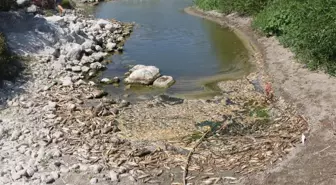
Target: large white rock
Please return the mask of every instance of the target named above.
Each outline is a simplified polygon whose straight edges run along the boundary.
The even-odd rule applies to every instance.
[[[154,66],[144,66],[146,67],[141,67],[137,69],[133,70],[129,77],[128,76],[125,80],[126,83],[135,84],[142,84],[147,85],[151,84],[160,76],[160,72],[158,68]]]
[[[136,65],[129,70],[131,72],[132,72],[139,69],[146,68],[147,66],[139,64],[140,65]]]
[[[153,86],[161,88],[168,88],[175,83],[175,79],[174,81],[173,77],[169,76],[162,76],[158,78],[154,81]]]

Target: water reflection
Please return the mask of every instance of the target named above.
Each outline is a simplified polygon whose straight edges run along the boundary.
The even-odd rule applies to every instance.
[[[101,3],[96,10],[96,16],[103,18],[114,18],[118,20],[129,22],[136,22],[138,25],[134,32],[124,47],[125,51],[122,55],[117,55],[112,58],[113,62],[103,74],[103,76],[111,77],[116,76],[122,76],[124,66],[130,64],[137,64],[154,65],[160,68],[163,74],[172,75],[178,82],[166,92],[174,94],[179,93],[202,92],[205,88],[204,84],[200,84],[200,80],[215,77],[215,79],[233,75],[236,77],[240,77],[248,71],[249,67],[246,61],[247,52],[240,40],[230,30],[220,28],[220,26],[212,22],[189,15],[181,11],[186,7],[192,5],[192,0],[122,0],[121,1]],[[113,93],[123,93],[123,88],[107,87]]]

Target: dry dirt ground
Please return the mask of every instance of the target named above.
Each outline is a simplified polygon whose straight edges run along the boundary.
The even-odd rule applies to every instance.
[[[308,121],[310,126],[310,134],[306,136],[306,141],[304,146],[299,147],[289,155],[287,159],[264,172],[246,177],[240,184],[247,184],[251,185],[262,184],[286,184],[291,185],[298,184],[336,184],[336,158],[335,154],[336,150],[335,123],[335,114],[336,100],[332,98],[336,96],[336,79],[322,72],[315,71],[311,71],[297,61],[294,55],[289,49],[285,48],[274,38],[268,38],[255,34],[251,27],[251,18],[243,18],[233,14],[232,15],[224,16],[214,12],[203,13],[194,9],[186,9],[187,12],[196,15],[209,19],[230,27],[246,40],[248,44],[256,46],[260,49],[263,57],[264,69],[275,90],[275,95],[283,97],[287,101],[292,103],[300,113],[304,115]]]

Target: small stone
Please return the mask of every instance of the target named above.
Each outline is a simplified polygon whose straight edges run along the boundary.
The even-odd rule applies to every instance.
[[[82,70],[81,71],[81,66],[75,66],[70,69],[74,72],[81,72]]]
[[[82,66],[81,69],[81,71],[86,73],[87,72],[91,69],[90,68],[86,66]]]
[[[119,109],[115,108],[114,108],[110,111],[115,115],[119,114]]]
[[[85,85],[87,83],[83,80],[82,79],[78,80],[75,84],[76,86]]]
[[[101,98],[107,95],[107,92],[106,92],[102,90],[95,90],[93,93],[93,97],[96,98]]]
[[[104,78],[99,81],[102,83],[108,84],[112,83],[112,80],[111,80],[107,78]]]
[[[97,45],[95,47],[96,52],[97,51],[102,51],[103,50],[101,46]]]
[[[92,165],[92,167],[91,167],[93,172],[95,173],[99,173],[102,171],[103,167],[100,165]]]
[[[51,172],[50,176],[55,179],[58,179],[60,176],[59,172],[55,171]]]
[[[71,103],[70,102],[67,106],[68,110],[71,110],[72,111],[76,109],[76,105]]]
[[[12,177],[13,180],[17,180],[21,178],[21,175],[18,173],[14,173],[16,172],[12,173],[11,177]]]
[[[113,83],[119,83],[120,81],[119,77],[114,77],[113,79]]]
[[[49,101],[48,103],[48,107],[51,108],[56,108],[57,107],[57,103],[55,102]]]
[[[45,180],[45,181],[47,184],[51,184],[51,183],[55,182],[55,179],[51,176],[47,176]]]
[[[79,164],[75,164],[70,167],[71,170],[75,169],[79,169],[80,167],[80,165]]]
[[[58,149],[57,149],[53,152],[52,156],[53,154],[53,157],[61,157],[62,155],[61,151]]]
[[[22,165],[19,165],[15,166],[15,169],[17,172],[23,169]]]
[[[107,51],[114,51],[112,50],[116,47],[116,43],[108,42],[110,43],[107,43],[106,47]]]
[[[61,79],[62,85],[65,86],[72,86],[73,83],[71,77],[63,77],[65,78]]]
[[[14,130],[12,133],[12,134],[10,138],[11,141],[17,140],[21,135],[22,134],[21,131],[17,130]]]
[[[102,130],[103,134],[106,134],[112,131],[113,129],[113,127],[111,126],[109,126],[107,127]]]
[[[110,176],[112,182],[118,182],[119,180],[118,173],[114,172],[116,171],[111,170],[109,173],[109,177]]]
[[[27,178],[28,177],[32,177],[34,175],[35,171],[33,168],[29,167],[26,169]]]
[[[70,169],[66,168],[61,168],[60,171],[61,173],[65,174],[69,173]]]
[[[128,107],[130,104],[131,103],[125,100],[122,100],[119,106],[121,108]]]
[[[96,178],[92,178],[90,181],[91,184],[95,184],[98,183],[98,179]]]
[[[88,171],[89,167],[87,165],[83,164],[81,164],[79,170],[82,171]]]
[[[58,139],[62,137],[63,137],[64,133],[63,135],[63,132],[59,131],[56,131],[53,135],[54,138]]]

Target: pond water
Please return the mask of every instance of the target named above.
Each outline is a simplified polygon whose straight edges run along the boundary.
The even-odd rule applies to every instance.
[[[115,76],[123,77],[123,74],[128,70],[127,66],[136,64],[153,65],[158,67],[163,75],[168,75],[173,76],[176,82],[172,87],[166,90],[147,87],[143,88],[133,88],[125,90],[124,84],[118,87],[110,86],[105,87],[110,94],[121,95],[127,93],[135,97],[144,96],[148,96],[160,93],[164,93],[186,97],[205,97],[212,96],[217,93],[215,83],[221,80],[241,78],[250,72],[251,66],[248,60],[248,52],[239,38],[230,30],[210,21],[197,17],[185,13],[183,9],[192,5],[192,0],[120,0],[118,1],[100,3],[95,10],[95,16],[99,18],[114,19],[125,22],[132,22],[136,23],[135,30],[126,42],[123,54],[117,54],[112,56],[112,63],[108,65],[108,69],[102,73],[102,77],[108,77],[112,78]]]

